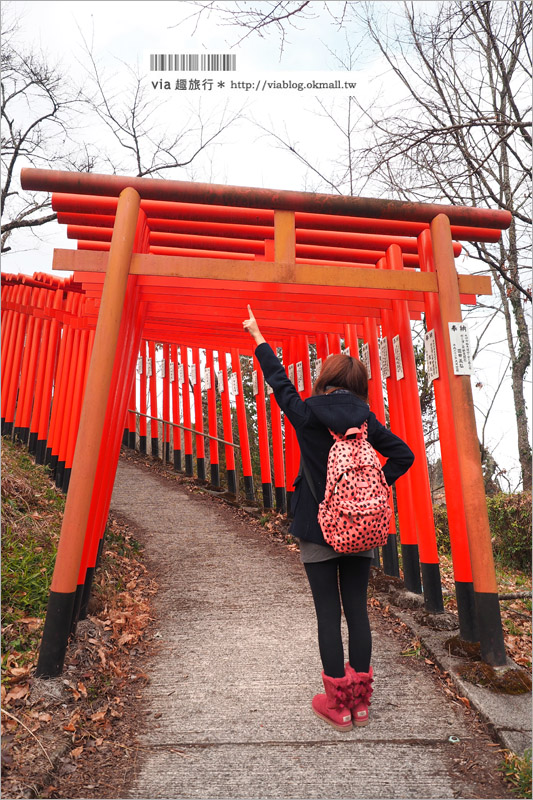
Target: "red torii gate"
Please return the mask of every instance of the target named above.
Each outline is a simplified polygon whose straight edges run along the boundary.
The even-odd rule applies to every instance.
[[[141,339],[215,351],[222,349],[252,355],[251,343],[239,325],[249,301],[268,340],[287,349],[287,363],[305,360],[306,335],[322,345],[322,335],[341,334],[356,348],[358,337],[366,342],[375,377],[379,369],[377,334],[379,327],[392,364],[400,348],[404,377],[387,376],[391,426],[411,444],[418,458],[397,493],[405,577],[420,558],[426,609],[439,612],[443,606],[409,322],[423,312],[435,333],[440,375],[434,381],[448,507],[464,521],[455,528],[455,548],[460,557],[456,572],[458,606],[476,610],[466,638],[479,638],[484,659],[495,665],[506,661],[469,375],[456,375],[448,326],[461,322],[461,302],[475,302],[476,294],[490,294],[490,279],[456,274],[454,258],[462,248],[452,240],[496,241],[511,221],[508,212],[360,198],[28,169],[21,172],[23,189],[52,191],[59,221],[67,224],[69,237],[78,239],[78,251],[55,250],[53,268],[74,271],[74,279],[93,300],[91,313],[98,316],[75,449],[66,506],[37,671],[50,677],[61,672],[77,596],[85,578],[80,566],[93,564],[100,534],[93,520],[106,520]],[[371,381],[371,399],[378,414],[379,394],[376,380]]]

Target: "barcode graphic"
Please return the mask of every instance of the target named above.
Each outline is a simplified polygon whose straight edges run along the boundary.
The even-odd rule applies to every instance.
[[[150,71],[236,71],[236,54],[150,54]]]

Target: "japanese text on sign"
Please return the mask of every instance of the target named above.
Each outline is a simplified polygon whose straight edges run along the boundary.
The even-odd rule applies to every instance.
[[[143,370],[143,360],[142,356],[139,356],[137,362],[137,372],[140,376],[142,374]]]
[[[301,361],[296,363],[296,367],[297,383],[297,387],[298,391],[303,391],[304,389],[303,363]]]
[[[390,367],[388,351],[388,346],[387,337],[384,337],[379,340],[379,350],[380,356],[381,370],[383,378],[390,378]]]
[[[234,372],[231,376],[230,383],[231,393],[235,396],[239,395],[237,376]]]
[[[210,390],[211,388],[211,368],[207,366],[205,371],[204,378],[204,389],[206,390]]]
[[[361,360],[365,367],[369,378],[370,380],[372,377],[371,364],[370,360],[369,347],[368,343],[363,342],[361,349]]]
[[[472,375],[472,362],[468,329],[465,323],[453,322],[448,323],[454,373],[456,375]]]
[[[173,361],[169,361],[169,378],[170,382],[174,382],[175,378],[175,365]]]
[[[179,383],[181,386],[184,382],[184,369],[183,364],[180,363],[178,366],[178,375]]]
[[[146,373],[147,377],[151,377],[152,375],[152,360],[149,356],[146,360]]]
[[[315,375],[315,380],[319,377],[322,366],[322,358],[317,358],[316,362]]]
[[[164,358],[159,364],[159,373],[162,378],[165,378],[166,374],[166,363]]]
[[[252,383],[253,395],[256,396],[258,395],[258,387],[257,370],[253,370],[252,373]]]
[[[437,352],[435,334],[435,330],[428,330],[425,335],[425,364],[426,372],[429,382],[439,378],[439,372]]]
[[[399,335],[393,337],[393,347],[395,363],[396,377],[397,380],[400,380],[404,378],[404,374]]]
[[[221,371],[220,370],[217,374],[218,391],[221,393],[224,391],[224,381],[223,372]]]
[[[294,386],[295,383],[295,371],[294,364],[289,364],[288,367],[288,375],[289,379]]]

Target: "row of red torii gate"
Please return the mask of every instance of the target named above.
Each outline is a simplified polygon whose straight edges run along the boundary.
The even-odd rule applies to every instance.
[[[252,341],[241,329],[250,303],[267,340],[281,351],[284,365],[303,398],[311,393],[310,345],[318,360],[343,347],[363,359],[369,372],[369,405],[384,424],[386,403],[391,430],[407,441],[415,453],[414,467],[396,483],[397,523],[393,515],[388,545],[382,551],[384,570],[397,575],[399,538],[405,587],[423,594],[427,611],[443,611],[439,565],[410,322],[425,316],[427,361],[435,396],[461,637],[480,642],[483,659],[497,666],[506,660],[471,389],[468,338],[460,307],[491,291],[489,277],[457,274],[454,260],[461,252],[461,241],[497,241],[511,220],[508,212],[373,199],[28,169],[21,174],[23,189],[52,192],[52,205],[78,250],[54,250],[53,268],[74,273],[63,280],[41,272],[30,277],[2,274],[2,432],[24,440],[39,462],[51,464],[58,482],[68,493],[37,670],[42,677],[61,674],[68,640],[86,606],[106,524],[121,444],[158,447],[158,420],[163,422],[163,456],[181,469],[183,452],[186,474],[193,475],[193,437],[196,444],[196,474],[205,479],[208,459],[212,484],[220,485],[219,448],[224,448],[227,488],[236,493],[238,484],[231,412],[237,416],[241,467],[246,497],[252,501],[254,492],[240,356],[253,356]],[[261,377],[254,360],[253,392],[256,406],[263,505],[284,509],[300,464],[296,437]],[[156,343],[163,347],[162,405],[157,406]],[[203,421],[204,396],[207,402],[207,431]],[[232,398],[230,402],[228,362],[231,366]]]

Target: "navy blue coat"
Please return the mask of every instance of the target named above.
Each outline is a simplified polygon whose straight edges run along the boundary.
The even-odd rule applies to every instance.
[[[270,345],[263,343],[256,348],[255,353],[266,380],[273,390],[276,400],[295,430],[303,459],[312,479],[317,497],[315,501],[304,475],[298,475],[294,483],[294,493],[291,505],[294,517],[290,530],[296,538],[326,545],[318,520],[318,504],[324,498],[328,456],[333,440],[328,428],[342,435],[351,427],[359,427],[366,419],[368,427],[368,440],[375,449],[387,459],[383,467],[384,475],[389,485],[407,471],[414,461],[414,455],[405,443],[379,422],[366,403],[352,393],[345,392],[313,396],[302,400]]]

